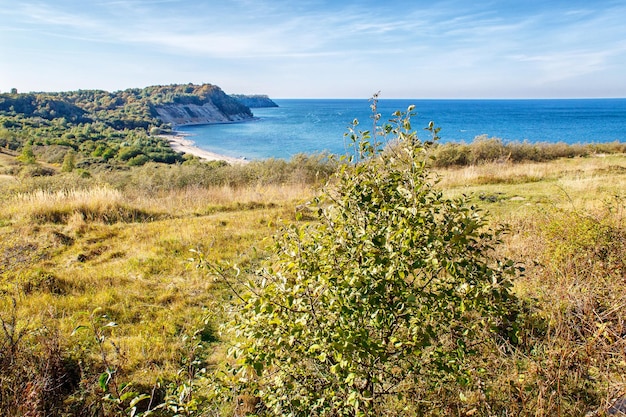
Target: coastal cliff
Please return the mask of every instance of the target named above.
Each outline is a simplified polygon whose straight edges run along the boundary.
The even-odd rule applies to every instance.
[[[199,124],[224,123],[240,121],[252,119],[252,115],[250,111],[243,111],[235,113],[227,113],[220,109],[213,102],[208,102],[201,105],[195,104],[168,104],[155,107],[158,118],[165,123],[170,123],[173,127],[182,125]]]
[[[172,97],[167,97],[163,102],[153,104],[153,111],[155,116],[165,123],[169,123],[173,126],[194,124],[226,123],[252,119],[253,115],[249,107],[233,97],[226,94],[219,87],[208,84],[200,85],[191,84],[183,87],[182,93]]]
[[[14,93],[0,94],[0,114],[20,114],[26,117],[37,117],[49,120],[64,118],[66,122],[81,123],[91,123],[99,121],[116,130],[130,130],[141,129],[147,131],[153,127],[166,128],[163,124],[169,124],[173,127],[185,124],[202,124],[235,122],[249,120],[254,117],[249,107],[274,107],[278,105],[264,95],[228,95],[218,86],[206,83],[198,85],[190,83],[127,89],[123,91],[111,92],[99,90],[84,90],[56,93],[30,93],[22,94]]]
[[[225,123],[252,120],[253,114],[249,107],[222,91],[220,87],[210,84],[188,84],[160,85],[109,92],[102,90],[82,90],[62,92],[41,92],[19,93],[15,90],[8,93],[0,93],[0,148],[12,155],[17,154],[29,146],[38,150],[36,157],[50,163],[61,163],[67,155],[73,158],[74,167],[87,170],[96,167],[108,169],[125,166],[139,166],[148,162],[167,163],[178,163],[184,161],[181,152],[191,153],[200,151],[190,147],[172,146],[169,142],[173,139],[159,135],[171,133],[173,128],[187,124],[202,124]],[[219,155],[205,153],[199,156],[206,159],[227,159]]]

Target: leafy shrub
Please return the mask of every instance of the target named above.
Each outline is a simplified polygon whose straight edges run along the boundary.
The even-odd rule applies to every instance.
[[[54,176],[57,172],[52,168],[48,167],[37,164],[32,164],[23,167],[20,171],[19,175],[24,178],[33,177],[45,177]]]
[[[476,137],[469,148],[470,153],[469,156],[469,162],[473,164],[489,162],[493,162],[506,159],[507,152],[502,140],[498,138],[489,138],[485,135]]]
[[[149,162],[150,158],[144,154],[140,154],[131,158],[127,161],[127,165],[132,166],[139,166],[143,165],[148,162]]]
[[[134,157],[139,155],[142,154],[142,150],[138,147],[129,147],[123,148],[119,151],[117,156],[118,158],[119,159],[123,161],[127,161]]]
[[[24,145],[21,153],[18,157],[17,159],[25,164],[34,164],[36,160],[34,152],[32,148],[33,144],[32,141],[27,141]]]
[[[497,329],[507,329],[506,313],[513,298],[509,291],[515,268],[512,261],[494,259],[492,250],[499,242],[500,231],[487,229],[485,217],[464,198],[446,199],[437,188],[426,166],[429,145],[420,141],[411,129],[409,113],[396,113],[397,121],[374,132],[351,132],[360,162],[343,166],[316,204],[319,208],[319,222],[301,227],[290,227],[276,240],[276,255],[258,275],[250,292],[241,295],[241,309],[229,327],[234,328],[239,340],[231,352],[236,361],[231,373],[236,377],[237,390],[259,396],[272,415],[291,416],[376,416],[386,414],[390,408],[422,414],[423,393],[467,380],[466,357],[476,351],[473,346],[490,343]],[[381,136],[394,138],[394,147],[380,153]],[[437,130],[431,124],[429,130],[436,136]]]
[[[61,167],[62,172],[72,172],[74,169],[76,165],[75,160],[75,153],[71,148],[65,155],[63,159],[62,168]]]

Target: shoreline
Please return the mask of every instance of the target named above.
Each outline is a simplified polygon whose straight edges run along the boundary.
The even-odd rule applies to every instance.
[[[174,130],[172,134],[161,134],[159,136],[166,140],[174,151],[195,156],[206,161],[224,161],[231,164],[245,164],[250,161],[242,158],[231,157],[204,150],[196,146],[194,140],[188,139],[188,135]]]
[[[167,121],[172,125],[172,133],[164,133],[157,135],[166,140],[174,151],[192,155],[206,161],[224,161],[231,164],[246,164],[251,162],[244,157],[237,158],[224,155],[202,149],[197,146],[194,141],[188,138],[191,134],[175,130],[179,127],[184,126],[193,126],[217,124],[227,124],[242,123],[257,120],[257,118],[253,116],[250,118],[238,120],[220,121],[209,121],[205,120],[197,122],[188,121],[184,123],[177,123],[172,120]]]

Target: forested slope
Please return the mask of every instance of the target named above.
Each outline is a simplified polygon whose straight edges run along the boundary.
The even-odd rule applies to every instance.
[[[144,164],[149,161],[169,163],[182,162],[183,156],[173,151],[165,140],[157,135],[171,131],[173,124],[190,123],[207,123],[244,120],[253,116],[248,107],[225,93],[217,86],[209,84],[195,85],[154,86],[113,92],[98,90],[83,90],[53,93],[0,94],[0,147],[6,152],[26,153],[25,158],[29,160],[31,151],[34,160],[56,163],[61,161],[69,154],[75,161],[74,166],[85,169],[97,167],[111,168]],[[175,123],[167,116],[181,111],[188,115],[187,119]]]

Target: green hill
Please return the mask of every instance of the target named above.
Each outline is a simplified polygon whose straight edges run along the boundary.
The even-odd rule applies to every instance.
[[[37,161],[56,162],[71,150],[75,152],[76,166],[85,169],[113,169],[153,162],[175,163],[184,161],[183,156],[173,151],[165,140],[157,135],[171,131],[172,126],[168,121],[168,111],[179,108],[186,112],[195,111],[201,114],[189,116],[197,123],[210,123],[214,121],[241,120],[253,117],[250,109],[212,84],[186,85],[155,86],[112,92],[97,90],[83,90],[53,93],[0,94],[0,147],[10,151],[21,152],[28,143],[37,148]]]

